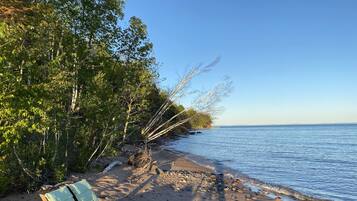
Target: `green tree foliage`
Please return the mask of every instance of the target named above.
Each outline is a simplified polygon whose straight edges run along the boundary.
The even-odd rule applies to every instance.
[[[192,117],[189,122],[189,126],[190,125],[192,129],[196,129],[209,128],[212,126],[212,116],[206,113],[200,112],[195,111],[195,110],[190,109],[187,111],[187,115]]]
[[[55,183],[63,180],[69,171],[85,171],[92,162],[104,154],[115,154],[119,146],[128,142],[137,142],[141,140],[140,130],[165,100],[165,96],[156,85],[155,59],[152,55],[152,45],[147,37],[146,27],[140,19],[132,16],[127,27],[117,26],[123,17],[123,0],[26,0],[5,0],[0,2],[0,150],[0,194],[5,193],[10,189],[25,190],[33,190],[43,183]],[[206,127],[211,124],[211,118],[203,114],[197,115],[190,111],[194,117],[191,124],[184,124],[186,128],[197,128]],[[167,118],[183,110],[182,106],[174,105],[164,118]]]

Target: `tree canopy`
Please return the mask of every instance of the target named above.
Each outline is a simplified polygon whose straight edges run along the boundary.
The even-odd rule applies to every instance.
[[[93,161],[104,154],[116,154],[123,143],[142,141],[141,130],[167,98],[157,85],[156,60],[152,53],[153,44],[149,41],[145,24],[137,17],[131,17],[128,26],[120,26],[124,14],[123,10],[124,2],[120,0],[7,0],[0,2],[0,195],[12,189],[23,190],[35,190],[40,184],[61,182],[70,171],[85,171]],[[195,115],[196,111],[190,110],[186,115],[196,116],[193,120],[182,126],[199,128],[211,126],[212,121],[208,114]],[[174,104],[163,118],[168,118],[183,110],[182,106]]]

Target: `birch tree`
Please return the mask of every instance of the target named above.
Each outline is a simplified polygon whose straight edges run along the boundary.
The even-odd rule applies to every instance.
[[[145,138],[145,146],[147,146],[147,143],[152,141],[166,134],[176,128],[186,123],[198,114],[201,113],[207,114],[213,116],[220,110],[217,105],[221,100],[221,98],[228,95],[232,88],[232,84],[230,80],[226,79],[222,82],[218,84],[210,90],[201,92],[199,92],[193,100],[190,106],[185,108],[176,114],[167,119],[163,120],[163,115],[181,98],[187,95],[195,95],[187,91],[193,79],[201,74],[209,71],[211,67],[215,65],[218,61],[218,58],[215,61],[205,66],[200,66],[191,68],[178,82],[173,89],[168,92],[167,98],[141,131],[141,135]],[[197,112],[188,116],[188,111],[193,109]]]

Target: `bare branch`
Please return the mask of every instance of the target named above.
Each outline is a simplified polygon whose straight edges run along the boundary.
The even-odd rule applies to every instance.
[[[192,80],[197,76],[201,74],[209,71],[211,67],[215,65],[219,61],[219,57],[211,63],[205,66],[200,65],[189,70],[178,82],[172,90],[169,90],[167,97],[164,102],[157,111],[148,122],[146,126],[141,131],[142,136],[146,139],[146,143],[156,139],[189,121],[189,120],[195,116],[187,117],[187,116],[183,119],[176,122],[177,118],[186,114],[188,108],[184,109],[167,120],[160,122],[163,116],[176,101],[184,96],[188,94],[192,94],[192,92],[186,92]],[[225,81],[219,84],[212,89],[208,91],[200,93],[196,99],[192,103],[191,107],[188,107],[194,109],[199,112],[206,113],[212,115],[217,112],[217,103],[221,101],[221,98],[227,95],[231,91],[232,87],[232,82],[227,79]]]

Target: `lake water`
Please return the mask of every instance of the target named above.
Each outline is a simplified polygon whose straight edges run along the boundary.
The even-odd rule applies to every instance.
[[[202,133],[188,136],[172,142],[168,146],[173,149],[204,157],[211,160],[219,161],[226,166],[249,176],[265,182],[286,186],[298,191],[321,198],[325,198],[333,200],[357,200],[357,125],[348,124],[350,125],[308,125],[286,126],[236,126],[218,127],[207,130],[203,130]]]

